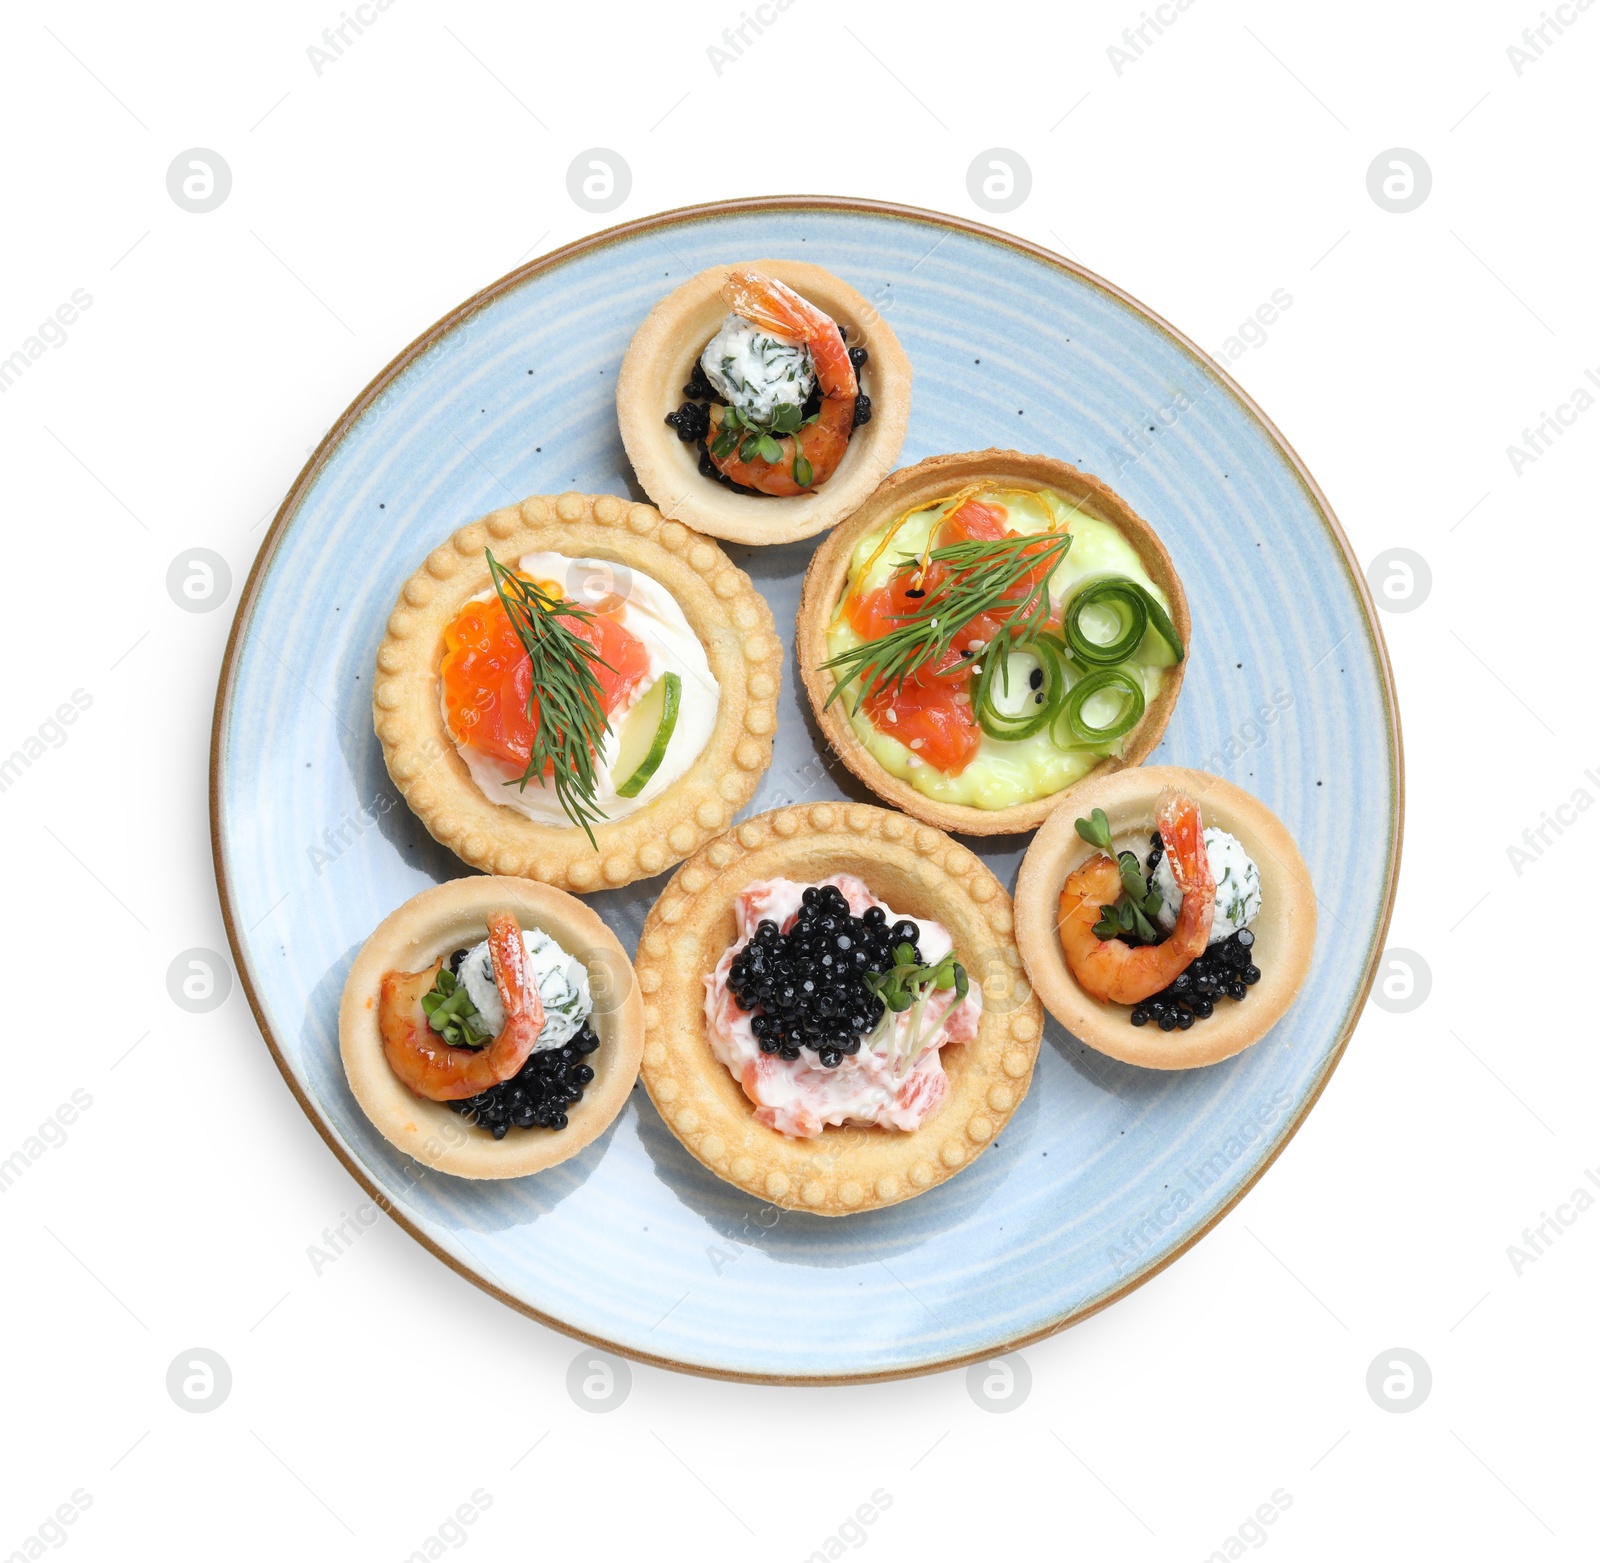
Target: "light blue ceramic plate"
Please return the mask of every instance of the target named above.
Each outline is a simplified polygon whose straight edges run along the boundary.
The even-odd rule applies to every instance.
[[[1132,299],[1048,253],[932,213],[801,197],[696,209],[638,222],[568,248],[497,283],[422,338],[377,378],[325,441],[284,503],[242,599],[222,678],[212,758],[216,866],[234,954],[263,1032],[297,1096],[342,1161],[432,1251],[514,1306],[571,1333],[665,1365],[742,1378],[812,1381],[898,1375],[989,1356],[1080,1318],[1137,1285],[1206,1231],[1268,1164],[1319,1093],[1360,1011],[1387,923],[1398,859],[1401,781],[1397,716],[1382,642],[1349,548],[1309,477],[1270,425],[1216,366]],[[956,1179],[913,1202],[839,1221],[773,1211],[713,1177],[682,1149],[639,1088],[613,1128],[574,1160],[538,1176],[489,1186],[425,1172],[391,1149],[356,1107],[339,1064],[335,1011],[353,954],[384,915],[429,883],[468,873],[395,800],[369,719],[373,658],[398,587],[434,545],[480,513],[537,492],[637,493],[614,420],[615,375],[632,332],[658,298],[704,266],[762,255],[794,255],[833,269],[880,307],[912,360],[917,381],[903,461],[993,445],[1062,456],[1110,481],[1161,533],[1187,586],[1194,622],[1191,668],[1156,760],[1218,771],[1262,797],[1294,833],[1313,873],[1322,909],[1313,973],[1292,1012],[1265,1040],[1230,1062],[1186,1075],[1146,1072],[1107,1060],[1052,1026],[1030,1092],[999,1142]],[[817,763],[792,656],[785,677],[776,760],[749,809],[838,794],[839,773]],[[767,596],[788,641],[812,542],[769,550],[731,549]],[[665,877],[594,898],[629,951]],[[1026,840],[992,838],[970,842],[1010,885]]]

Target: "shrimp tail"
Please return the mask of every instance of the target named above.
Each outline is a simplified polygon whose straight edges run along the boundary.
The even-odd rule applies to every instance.
[[[1156,822],[1183,901],[1174,930],[1162,943],[1132,946],[1118,938],[1101,939],[1096,931],[1102,907],[1115,904],[1122,887],[1117,861],[1103,853],[1093,856],[1066,877],[1059,899],[1059,937],[1067,963],[1075,980],[1088,995],[1104,1002],[1135,1005],[1166,987],[1206,949],[1213,916],[1215,888],[1198,807],[1193,800],[1169,788],[1158,799]]]
[[[774,337],[808,346],[824,397],[835,400],[855,397],[859,389],[856,374],[836,321],[781,281],[746,268],[731,269],[722,287],[722,299],[737,314]]]
[[[834,327],[831,318],[781,281],[747,269],[737,268],[729,272],[721,291],[723,300],[733,311],[774,336],[798,343],[809,343],[824,325]]]
[[[1195,891],[1208,898],[1214,895],[1215,885],[1204,840],[1203,826],[1197,805],[1188,797],[1169,787],[1163,790],[1157,803],[1156,820],[1177,887],[1186,896]]]
[[[488,939],[491,964],[500,998],[508,1020],[527,1009],[526,996],[529,990],[526,950],[517,920],[509,914],[500,913],[488,920]]]
[[[538,985],[530,979],[526,948],[519,923],[510,913],[500,913],[488,919],[488,939],[491,964],[506,1018],[504,1026],[486,1050],[493,1068],[509,1071],[498,1079],[517,1073],[538,1040],[544,1024],[544,1008]]]
[[[379,1024],[386,1057],[399,1079],[417,1095],[436,1101],[452,1101],[474,1096],[517,1074],[534,1048],[544,1025],[544,1008],[538,986],[530,980],[526,951],[517,920],[506,912],[488,920],[490,961],[506,1017],[504,1026],[486,1046],[475,1049],[450,1045],[432,1032],[419,1002],[435,981],[441,962],[419,973],[386,972],[381,984]]]

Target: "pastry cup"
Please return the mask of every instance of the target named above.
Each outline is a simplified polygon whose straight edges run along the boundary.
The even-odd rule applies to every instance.
[[[937,802],[883,768],[858,737],[843,704],[850,694],[826,705],[835,688],[833,675],[820,667],[829,658],[827,636],[845,589],[850,559],[861,537],[913,507],[946,497],[973,483],[1052,490],[1076,502],[1088,514],[1114,525],[1131,543],[1149,575],[1171,601],[1173,623],[1187,649],[1191,636],[1186,596],[1166,548],[1151,526],[1099,479],[1055,458],[994,449],[938,456],[892,474],[863,505],[818,548],[807,571],[797,621],[797,653],[806,690],[825,739],[855,775],[889,804],[942,829],[976,836],[1031,831],[1052,813],[1068,789],[997,811]],[[1123,756],[1106,758],[1074,785],[1138,764],[1158,745],[1181,688],[1188,657],[1166,671],[1161,690],[1126,739]]]
[[[1231,1057],[1262,1038],[1289,1008],[1309,972],[1316,937],[1317,905],[1309,871],[1289,832],[1266,805],[1230,782],[1204,772],[1161,765],[1119,772],[1071,788],[1065,805],[1043,825],[1025,855],[1016,887],[1017,938],[1029,976],[1046,1007],[1075,1037],[1100,1052],[1130,1064],[1159,1069],[1186,1069],[1209,1065]],[[1097,850],[1079,836],[1074,823],[1098,806],[1107,814],[1116,848],[1146,855],[1159,795],[1168,785],[1184,791],[1198,804],[1203,824],[1233,833],[1260,870],[1263,909],[1251,925],[1260,951],[1262,977],[1242,1001],[1223,1000],[1209,1019],[1199,1020],[1187,1031],[1162,1032],[1156,1025],[1132,1026],[1129,1007],[1091,999],[1077,984],[1067,965],[1058,934],[1058,901],[1065,878]]]
[[[837,523],[864,501],[897,461],[908,421],[912,370],[892,330],[864,296],[822,267],[803,262],[767,259],[718,265],[701,272],[660,300],[637,330],[624,357],[618,379],[617,412],[624,445],[641,485],[664,514],[712,536],[748,544],[782,544],[808,537]],[[846,328],[851,346],[866,346],[869,356],[861,374],[862,388],[872,399],[872,420],[854,431],[839,467],[814,493],[790,497],[754,496],[735,492],[698,471],[700,442],[685,444],[663,419],[680,406],[693,366],[729,311],[719,294],[727,276],[738,265],[781,279]]]
[[[756,816],[702,850],[676,874],[645,920],[637,958],[638,984],[644,996],[643,1080],[660,1114],[690,1153],[720,1178],[776,1205],[830,1217],[878,1208],[927,1192],[969,1164],[1002,1130],[1030,1084],[1041,1035],[1042,1011],[1022,972],[1009,896],[977,857],[945,836],[898,814],[860,804],[818,803]],[[952,934],[956,954],[985,995],[978,1035],[969,1043],[946,1045],[939,1056],[951,1084],[946,1098],[915,1132],[848,1126],[828,1127],[815,1139],[794,1139],[756,1123],[753,1104],[710,1048],[704,1014],[706,975],[736,938],[733,898],[752,882],[780,876],[813,883],[840,872],[856,874],[899,913],[939,920]]]
[[[771,760],[783,651],[766,601],[717,546],[647,506],[612,497],[569,493],[556,497],[535,496],[465,526],[434,550],[402,589],[377,657],[373,718],[390,777],[432,835],[473,867],[584,892],[619,886],[660,872],[724,829],[736,811],[749,801]],[[595,846],[578,826],[541,824],[483,795],[457,750],[442,716],[438,676],[445,627],[471,598],[491,588],[485,547],[504,563],[541,549],[620,562],[657,580],[676,599],[703,646],[720,694],[716,723],[707,745],[686,772],[647,805],[618,820],[594,825]]]
[[[642,1004],[627,956],[614,934],[589,907],[563,892],[523,878],[489,876],[450,881],[422,891],[387,917],[363,945],[346,980],[339,1013],[340,1052],[349,1084],[363,1111],[391,1144],[431,1168],[467,1179],[523,1177],[566,1160],[597,1138],[620,1113],[636,1080],[643,1043]],[[379,1028],[379,990],[388,971],[418,972],[455,950],[482,941],[489,916],[510,911],[524,929],[540,927],[587,967],[595,1007],[589,1019],[601,1047],[586,1060],[596,1073],[580,1102],[570,1106],[565,1130],[511,1129],[500,1142],[447,1105],[418,1096],[398,1079],[385,1056]]]

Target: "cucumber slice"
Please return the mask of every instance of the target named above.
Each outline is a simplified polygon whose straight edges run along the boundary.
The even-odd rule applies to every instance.
[[[1058,713],[1066,696],[1065,647],[1051,637],[1040,636],[1007,653],[1002,679],[1000,653],[992,649],[986,654],[973,699],[974,714],[983,732],[998,740],[1021,741],[1047,726]],[[1031,677],[1036,670],[1041,676],[1040,686],[1035,690]]]
[[[677,722],[681,701],[682,681],[679,675],[669,671],[645,694],[627,717],[612,775],[619,798],[634,798],[644,789],[662,762]]]

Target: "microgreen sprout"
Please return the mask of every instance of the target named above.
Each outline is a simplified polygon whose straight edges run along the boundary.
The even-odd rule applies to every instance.
[[[491,1040],[493,1034],[468,995],[466,987],[448,967],[442,965],[436,976],[434,987],[422,997],[421,1003],[431,1029],[452,1046],[478,1047]]]
[[[1103,940],[1121,938],[1146,944],[1157,943],[1164,937],[1155,922],[1163,904],[1161,894],[1149,887],[1137,856],[1131,852],[1116,852],[1108,818],[1103,809],[1095,808],[1090,817],[1076,820],[1075,827],[1080,837],[1117,861],[1123,891],[1114,905],[1101,905],[1101,919],[1092,928],[1096,937]]]
[[[799,404],[786,403],[778,406],[768,420],[758,420],[730,405],[723,407],[719,433],[709,446],[713,457],[726,459],[737,449],[740,460],[750,462],[759,459],[773,466],[783,461],[784,452],[779,439],[798,434],[800,430],[816,421],[818,413],[804,418]],[[814,475],[812,465],[801,452],[796,438],[791,471],[796,483],[808,488]]]
[[[923,1053],[932,1033],[924,1035],[922,1020],[927,1000],[934,991],[954,989],[956,1004],[964,1001],[969,990],[968,972],[951,951],[939,962],[927,965],[917,963],[915,950],[909,942],[902,942],[893,949],[894,964],[885,972],[865,974],[864,981],[868,989],[885,1004],[885,1011],[865,1044],[872,1049],[882,1039],[893,1038],[897,1016],[911,1009],[910,1046],[897,1062],[896,1079],[903,1079]]]

